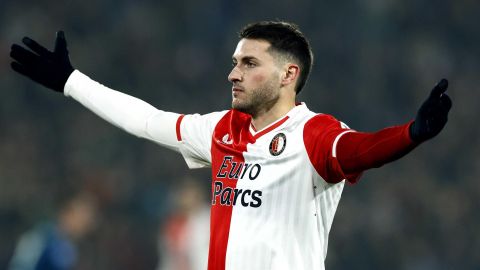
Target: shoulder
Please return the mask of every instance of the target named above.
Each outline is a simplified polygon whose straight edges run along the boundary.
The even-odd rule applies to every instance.
[[[219,121],[229,113],[228,109],[223,111],[218,111],[205,114],[200,114],[198,113],[194,114],[190,114],[180,115],[177,121],[177,130],[181,125],[183,129],[184,128],[206,128],[211,129],[215,127]]]
[[[331,115],[325,114],[317,114],[311,118],[305,123],[303,131],[303,137],[305,145],[308,151],[318,151],[319,148],[330,150],[335,143],[335,140],[343,133],[350,130],[348,126]]]
[[[310,133],[311,132],[324,132],[330,129],[347,129],[348,127],[343,123],[338,120],[333,116],[328,114],[324,114],[320,113],[321,114],[317,114],[312,117],[305,123],[304,132]]]

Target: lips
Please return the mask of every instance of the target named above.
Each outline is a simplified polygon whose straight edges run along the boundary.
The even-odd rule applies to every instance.
[[[232,95],[234,98],[238,96],[240,93],[244,92],[244,89],[238,86],[233,86],[232,89]]]
[[[243,92],[244,90],[244,89],[238,86],[233,86],[232,88],[232,92],[235,92],[233,93],[238,92]]]

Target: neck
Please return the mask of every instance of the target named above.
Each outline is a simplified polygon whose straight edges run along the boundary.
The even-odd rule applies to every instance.
[[[296,100],[292,99],[287,102],[279,102],[270,108],[259,112],[252,116],[252,124],[256,130],[261,130],[286,115],[289,111],[295,107],[295,101]]]

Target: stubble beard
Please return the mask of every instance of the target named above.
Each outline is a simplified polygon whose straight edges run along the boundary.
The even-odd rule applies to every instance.
[[[273,80],[270,80],[260,87],[252,90],[247,93],[243,91],[242,95],[245,95],[244,100],[237,102],[234,100],[232,100],[232,108],[245,113],[249,114],[254,118],[258,115],[263,112],[267,112],[276,104],[279,99],[279,95],[277,87]]]

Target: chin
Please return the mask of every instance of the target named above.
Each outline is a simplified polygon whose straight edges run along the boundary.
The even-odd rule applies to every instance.
[[[232,108],[238,110],[239,110],[243,107],[242,105],[237,99],[233,99],[232,102]]]
[[[246,106],[241,106],[243,105],[239,104],[232,103],[232,109],[234,109],[241,112],[252,115],[252,113],[253,113],[251,108]]]

